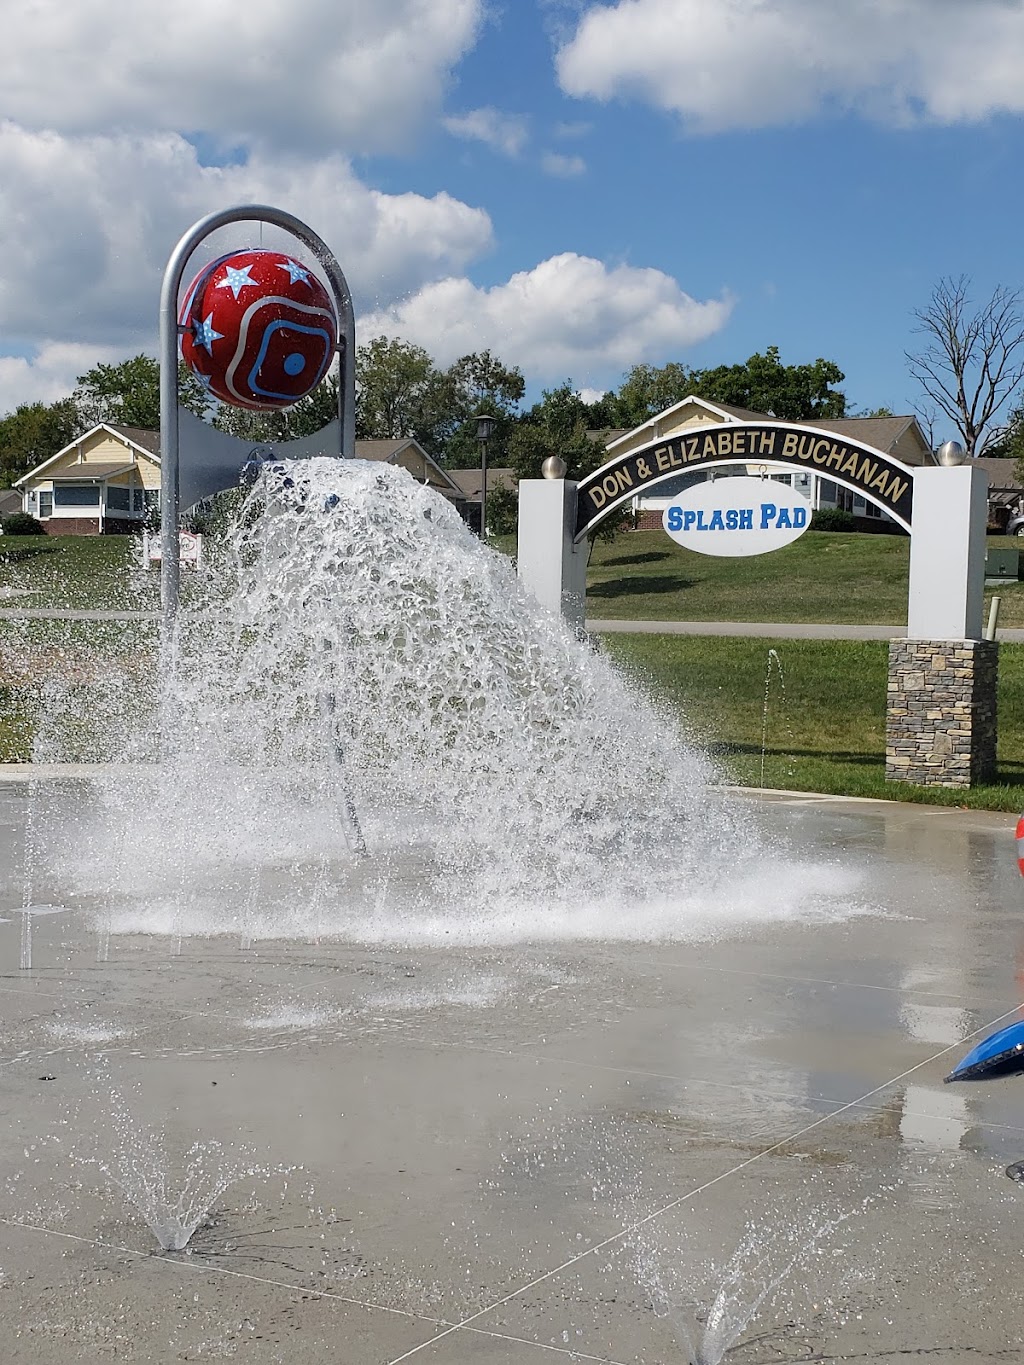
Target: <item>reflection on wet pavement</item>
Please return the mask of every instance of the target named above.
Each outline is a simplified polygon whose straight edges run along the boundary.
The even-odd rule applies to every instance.
[[[942,1079],[973,1038],[1018,1015],[1024,924],[1010,818],[966,812],[778,799],[751,808],[806,860],[857,873],[858,912],[746,925],[718,937],[651,942],[372,946],[351,942],[185,938],[115,933],[101,962],[89,906],[35,919],[32,972],[19,971],[20,853],[27,789],[0,786],[4,841],[0,936],[0,1357],[3,1361],[152,1360],[513,1362],[545,1358],[669,1364],[725,1341],[742,1299],[782,1276],[730,1348],[729,1360],[927,1358],[972,1362],[1024,1360],[1020,1232],[1024,1192],[1001,1172],[1024,1153],[1024,1090],[1009,1082],[948,1087]],[[172,1167],[199,1141],[248,1155],[245,1172],[219,1194],[185,1252],[160,1253],[144,1221],[88,1157],[112,1144],[115,1089],[142,1133],[159,1129]],[[41,866],[34,896],[63,903]]]

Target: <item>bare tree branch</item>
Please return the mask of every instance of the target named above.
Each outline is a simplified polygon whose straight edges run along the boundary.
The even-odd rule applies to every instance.
[[[1024,302],[1020,292],[999,285],[985,302],[975,308],[969,296],[970,281],[967,276],[941,278],[927,307],[914,313],[918,325],[914,330],[926,339],[923,351],[906,354],[909,370],[930,402],[953,423],[970,458],[980,454],[996,433],[990,424],[1024,379]]]

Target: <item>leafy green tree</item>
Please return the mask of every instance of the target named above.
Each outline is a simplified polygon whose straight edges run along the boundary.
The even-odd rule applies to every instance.
[[[160,424],[160,367],[156,358],[139,354],[115,365],[99,364],[77,378],[71,400],[77,410],[81,430],[86,430],[102,422],[156,431]],[[188,368],[179,363],[179,404],[203,418],[207,417],[213,406],[204,386]]]
[[[634,366],[626,375],[618,390],[591,406],[590,420],[595,428],[631,428],[639,425],[693,393],[701,373],[676,362],[670,362],[660,367],[644,364]]]
[[[488,450],[490,464],[497,468],[507,463],[509,443],[517,418],[517,408],[525,391],[525,380],[517,367],[507,367],[488,350],[460,357],[443,375],[444,398],[448,405],[449,429],[444,438],[443,462],[449,468],[475,468],[480,464],[480,450],[476,438],[476,416],[482,413],[492,416],[495,422]]]
[[[430,356],[423,348],[402,341],[378,337],[356,350],[356,435],[364,439],[399,439],[409,437],[416,439],[433,454],[438,446],[438,429],[443,423],[444,408],[443,381]]]
[[[743,364],[717,367],[694,373],[694,394],[710,401],[770,414],[781,420],[810,420],[816,418],[840,418],[846,415],[846,396],[833,386],[843,382],[845,375],[834,362],[820,358],[811,364],[788,366],[782,364],[777,346],[770,346],[764,354],[756,353]]]
[[[558,455],[567,462],[567,477],[577,479],[597,468],[604,461],[604,446],[587,435],[590,425],[590,409],[573,387],[570,379],[554,389],[543,391],[542,398],[519,421],[512,432],[509,448],[510,463],[519,478],[540,478],[543,461],[550,455]]]
[[[985,458],[997,458],[1015,461],[1014,476],[1018,481],[1024,482],[1024,419],[1024,403],[1012,410],[1005,425],[998,434],[984,449]]]
[[[73,441],[82,431],[76,407],[70,399],[63,399],[51,404],[35,403],[22,405],[0,420],[0,486],[9,486],[26,472],[48,459]]]
[[[338,379],[336,374],[328,374],[314,390],[296,403],[286,408],[260,411],[219,404],[212,423],[217,429],[246,441],[255,443],[285,441],[315,434],[338,416]]]

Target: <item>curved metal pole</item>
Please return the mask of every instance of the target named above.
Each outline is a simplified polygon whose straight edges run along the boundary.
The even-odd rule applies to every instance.
[[[350,289],[338,262],[323,240],[296,216],[271,206],[250,204],[213,212],[197,222],[177,243],[166,265],[160,296],[160,337],[159,341],[161,440],[161,590],[166,649],[170,647],[180,594],[180,565],[178,531],[179,505],[178,358],[178,294],[187,262],[200,243],[217,228],[243,221],[263,222],[282,228],[303,242],[321,265],[331,285],[338,309],[340,370],[338,404],[341,435],[339,454],[344,458],[354,458],[355,424],[355,325]]]

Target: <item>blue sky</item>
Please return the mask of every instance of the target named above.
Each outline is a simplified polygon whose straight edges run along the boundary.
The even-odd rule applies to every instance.
[[[310,0],[175,4],[173,26],[158,1],[7,0],[8,42],[0,64],[0,410],[65,391],[84,367],[154,347],[160,271],[174,242],[202,213],[248,199],[274,203],[303,217],[334,248],[354,288],[360,339],[382,332],[422,343],[442,362],[486,346],[524,371],[532,394],[569,377],[584,392],[614,386],[632,362],[707,364],[738,361],[775,343],[789,364],[825,356],[840,363],[851,405],[910,411],[919,399],[903,357],[915,344],[912,316],[942,275],[970,274],[978,299],[998,285],[1021,286],[1024,6],[1019,0],[622,0]]]

